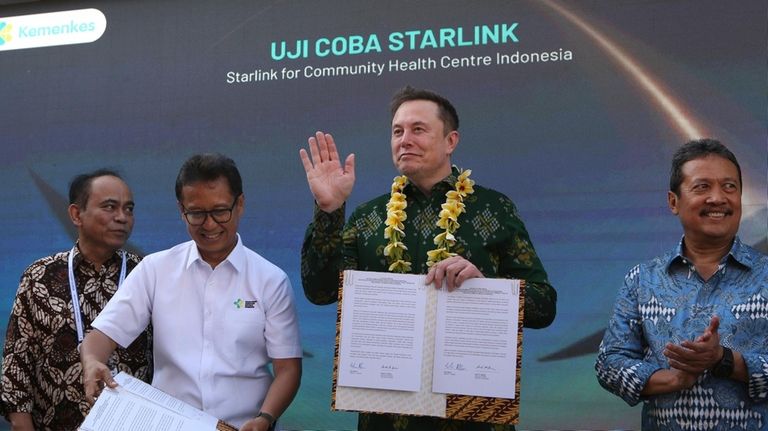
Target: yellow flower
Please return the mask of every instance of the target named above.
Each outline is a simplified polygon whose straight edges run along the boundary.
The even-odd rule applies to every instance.
[[[436,225],[442,229],[447,230],[449,227],[450,220],[446,218],[440,218],[436,223]]]
[[[474,186],[474,181],[470,179],[461,179],[455,183],[456,192],[463,198],[470,194],[474,192],[473,184]]]
[[[457,254],[448,252],[446,248],[436,248],[438,249],[431,250],[427,252],[428,258],[427,266],[430,267],[439,262],[449,257],[455,256]]]
[[[446,231],[439,234],[435,237],[433,241],[435,245],[441,245],[447,242],[449,245],[453,245],[455,242],[455,236],[451,233],[447,231]]]
[[[385,247],[383,252],[385,256],[389,256],[394,253],[392,252],[396,252],[399,250],[407,250],[407,248],[402,242],[398,241],[393,241],[395,242],[391,242]]]
[[[406,198],[405,194],[398,192],[393,192],[390,197],[390,201],[388,202],[406,202]]]
[[[388,270],[391,272],[408,273],[411,269],[411,263],[400,259],[395,261],[389,266]]]
[[[434,261],[438,259],[446,250],[445,248],[436,248],[438,249],[428,250],[427,255],[429,260]]]
[[[402,190],[405,186],[407,183],[407,177],[403,175],[404,176],[398,176],[393,179],[393,183],[391,187],[391,192],[393,193],[398,192],[402,192]]]
[[[404,201],[400,201],[390,200],[386,205],[387,210],[392,211],[399,211],[403,210],[407,207],[407,203],[403,200]]]
[[[400,236],[404,235],[404,231],[400,229],[396,226],[387,226],[384,231],[384,235],[385,239],[393,239],[397,240],[401,237]]]
[[[391,211],[387,213],[387,218],[385,222],[385,226],[392,226],[396,227],[400,230],[404,230],[404,226],[402,222],[406,219],[406,215],[404,211]]]
[[[442,205],[436,225],[444,230],[434,238],[434,242],[438,247],[427,252],[428,260],[426,264],[430,267],[438,262],[456,254],[449,251],[456,242],[454,233],[459,227],[458,218],[465,210],[464,198],[474,192],[474,181],[469,178],[471,170],[460,171],[454,189],[446,192],[446,202]],[[394,178],[391,188],[390,199],[386,205],[387,215],[385,222],[384,236],[388,243],[384,250],[384,255],[388,257],[389,264],[389,271],[398,272],[409,272],[411,268],[411,263],[403,259],[404,251],[407,249],[401,240],[405,234],[403,221],[407,218],[405,211],[407,204],[406,197],[403,191],[408,182],[407,176],[402,175]]]
[[[457,215],[464,211],[464,205],[461,201],[457,200],[448,200],[440,206],[442,209],[447,210],[456,215]]]
[[[445,203],[441,207],[442,209],[439,214],[439,218],[444,219],[449,219],[455,221],[457,221],[460,214],[464,211],[463,204],[457,201],[450,201]]]

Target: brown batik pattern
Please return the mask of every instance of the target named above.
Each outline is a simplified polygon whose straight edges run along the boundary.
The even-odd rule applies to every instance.
[[[15,411],[31,413],[36,430],[76,430],[90,409],[84,399],[80,358],[77,348],[78,342],[68,277],[67,262],[69,251],[42,258],[30,265],[22,275],[8,324],[2,367],[2,389],[0,407],[4,416]],[[91,329],[91,323],[116,291],[122,262],[120,255],[116,254],[97,270],[76,251],[75,258],[75,277],[82,313],[83,326],[86,333]],[[152,374],[151,357],[151,339],[147,330],[126,349],[118,348],[109,361],[110,368],[126,372],[149,383]],[[128,252],[127,271],[132,270],[141,259],[136,255]]]

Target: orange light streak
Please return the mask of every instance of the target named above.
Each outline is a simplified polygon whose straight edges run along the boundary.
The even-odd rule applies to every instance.
[[[583,31],[599,45],[611,57],[650,95],[652,99],[668,117],[674,129],[688,140],[704,137],[701,129],[690,116],[685,114],[679,103],[674,101],[672,97],[652,75],[643,68],[616,44],[612,42],[602,33],[578,16],[551,0],[542,0],[542,2],[560,14]]]

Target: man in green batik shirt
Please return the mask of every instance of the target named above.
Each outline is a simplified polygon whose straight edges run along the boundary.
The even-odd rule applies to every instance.
[[[454,254],[428,267],[428,253],[436,248],[434,238],[447,230],[437,225],[449,191],[457,193],[460,171],[451,165],[451,156],[459,143],[458,114],[448,99],[430,91],[405,87],[394,95],[391,106],[392,120],[391,147],[394,166],[408,179],[401,193],[405,195],[405,217],[399,217],[403,259],[410,273],[427,274],[426,283],[452,290],[460,287],[463,281],[476,277],[513,278],[526,280],[524,326],[530,328],[544,328],[554,320],[556,306],[556,294],[536,253],[512,200],[499,192],[476,185],[463,195],[464,212],[458,214],[458,228],[451,232],[455,239],[449,251]],[[354,154],[348,155],[343,166],[332,135],[318,132],[309,141],[309,153],[301,148],[300,155],[315,202],[314,218],[308,229],[302,249],[302,281],[306,297],[316,305],[337,302],[340,270],[349,269],[384,272],[393,267],[393,252],[384,250],[388,244],[392,245],[391,229],[385,239],[385,228],[399,220],[387,221],[388,213],[387,204],[395,200],[389,192],[358,207],[345,225],[344,218],[345,204],[355,182]],[[437,418],[386,414],[359,414],[358,430],[430,430],[445,431],[504,430],[512,427]]]

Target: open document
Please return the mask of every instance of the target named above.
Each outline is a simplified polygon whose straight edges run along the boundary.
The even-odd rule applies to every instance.
[[[465,420],[508,424],[517,422],[519,410],[519,369],[522,352],[523,282],[519,280],[478,278],[465,281],[460,288],[452,292],[424,285],[425,275],[385,273],[345,270],[338,308],[337,353],[333,394],[333,409],[344,410],[449,417]]]
[[[339,364],[338,384],[344,386],[409,391],[419,391],[424,327],[424,312],[426,300],[426,287],[423,282],[413,278],[395,277],[380,273],[352,273],[349,277],[355,287],[345,290],[342,311],[342,327]]]
[[[519,280],[489,279],[472,279],[464,282],[460,288],[450,292],[444,289],[438,290],[437,312],[438,318],[435,339],[435,358],[433,372],[433,392],[505,398],[515,398],[519,292]]]
[[[144,431],[148,430],[163,431],[200,431],[235,430],[235,428],[220,422],[218,419],[175,398],[121,371],[114,379],[120,385],[115,389],[105,388],[100,395],[80,428],[83,431]]]

